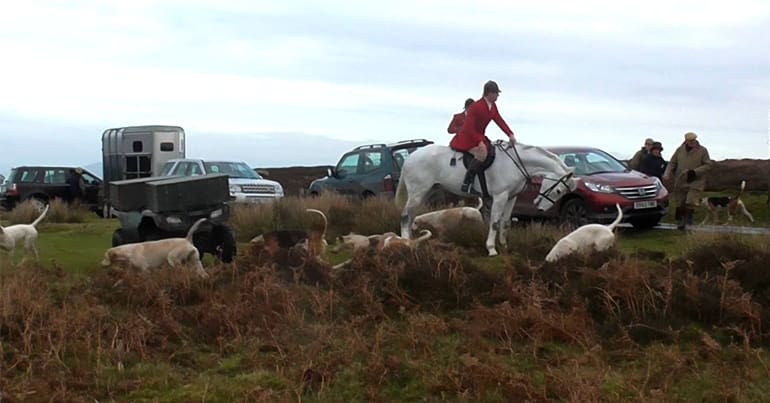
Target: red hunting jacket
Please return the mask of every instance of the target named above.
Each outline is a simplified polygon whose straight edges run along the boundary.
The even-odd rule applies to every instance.
[[[490,110],[485,99],[481,98],[469,107],[465,122],[460,131],[450,142],[450,147],[457,150],[466,151],[476,146],[485,139],[485,130],[491,120],[494,120],[498,127],[509,136],[513,134],[512,130],[508,126],[499,113],[495,103],[493,103]]]
[[[463,124],[466,119],[466,115],[465,112],[459,112],[461,113],[454,114],[452,120],[447,128],[447,132],[451,134],[455,134],[459,133],[462,128]]]

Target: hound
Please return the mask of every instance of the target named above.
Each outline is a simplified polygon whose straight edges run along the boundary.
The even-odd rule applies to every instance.
[[[383,234],[367,235],[369,236],[352,233],[338,237],[337,244],[335,248],[332,251],[336,253],[343,249],[350,248],[355,252],[362,249],[373,247],[376,249],[382,249],[382,241],[387,238],[398,235],[392,232],[387,232]]]
[[[480,211],[483,206],[483,201],[480,197],[477,207],[458,207],[445,209],[422,214],[416,217],[413,224],[412,229],[416,230],[427,226],[435,230],[438,234],[442,234],[451,229],[472,223],[485,224]]]
[[[38,232],[35,226],[40,223],[49,210],[50,204],[45,206],[45,208],[39,217],[30,224],[18,224],[5,227],[0,226],[0,249],[6,250],[12,256],[17,245],[24,243],[25,253],[32,251],[37,259],[39,258],[38,252],[36,246],[38,236]]]
[[[546,262],[554,262],[564,257],[576,252],[585,252],[590,250],[603,251],[608,249],[614,244],[615,240],[614,230],[621,221],[623,216],[622,210],[617,203],[618,216],[610,225],[594,224],[589,224],[581,226],[559,240],[550,251],[545,258]]]
[[[748,212],[741,198],[744,191],[746,182],[745,180],[741,182],[740,192],[735,197],[704,197],[701,201],[701,205],[705,206],[708,210],[707,214],[701,224],[702,225],[706,223],[710,217],[712,222],[717,223],[719,222],[719,210],[725,209],[727,213],[728,222],[732,222],[733,216],[739,213],[746,217],[750,222],[754,222],[752,214]]]
[[[384,238],[380,244],[381,246],[378,250],[384,250],[396,246],[401,245],[406,246],[412,248],[416,247],[419,243],[423,242],[428,239],[432,237],[432,231],[425,229],[420,232],[422,235],[415,239],[406,239],[394,234],[390,236]]]
[[[185,238],[173,238],[123,245],[111,248],[107,250],[101,263],[105,268],[117,263],[126,263],[132,267],[144,271],[157,268],[166,263],[173,267],[178,267],[185,264],[192,264],[197,274],[202,277],[208,277],[199,258],[199,251],[193,244],[193,236],[199,226],[207,218],[202,218],[195,222],[189,230]]]
[[[323,255],[328,244],[326,240],[326,234],[328,223],[326,216],[322,211],[314,209],[306,209],[307,212],[312,212],[320,215],[323,220],[323,226],[321,231],[313,230],[276,230],[268,232],[253,238],[250,242],[264,245],[264,249],[274,256],[279,249],[289,249],[299,245],[309,252],[315,257],[319,257]]]

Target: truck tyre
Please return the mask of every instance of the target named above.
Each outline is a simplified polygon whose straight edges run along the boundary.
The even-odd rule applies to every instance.
[[[121,229],[117,229],[113,232],[112,237],[112,247],[114,247],[122,245],[125,243],[125,237],[123,232]]]

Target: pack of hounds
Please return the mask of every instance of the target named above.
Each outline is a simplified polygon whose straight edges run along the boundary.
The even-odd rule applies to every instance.
[[[405,239],[392,232],[365,235],[353,233],[340,236],[330,252],[336,253],[344,249],[355,251],[366,249],[381,251],[396,247],[413,248],[432,237],[442,235],[453,229],[476,223],[484,225],[481,209],[483,203],[480,198],[476,207],[454,207],[426,213],[416,217],[413,229],[421,231],[416,239]],[[193,224],[184,238],[173,238],[129,244],[108,248],[101,263],[105,267],[123,265],[142,271],[148,271],[164,266],[192,268],[201,278],[208,276],[202,265],[199,252],[192,242],[194,233],[206,219],[200,219]],[[282,251],[298,249],[305,252],[308,257],[322,259],[328,247],[326,236],[328,224],[326,215],[318,209],[306,209],[308,213],[318,214],[324,223],[320,229],[297,230],[291,229],[270,231],[253,238],[250,242],[253,246],[269,255],[275,255]],[[573,254],[607,250],[615,244],[615,230],[623,217],[623,210],[616,204],[618,215],[610,225],[594,224],[583,225],[559,239],[546,256],[545,261],[551,263]],[[37,242],[38,236],[37,225],[44,219],[49,209],[47,205],[39,217],[30,224],[18,224],[0,228],[0,248],[12,256],[17,248],[24,248],[26,255],[31,254],[38,258]],[[740,216],[754,223],[754,218],[741,199],[746,183],[742,181],[739,193],[734,196],[718,196],[704,197],[700,204],[706,213],[702,224],[719,222],[720,212],[725,211],[727,218],[725,224]],[[333,267],[339,268],[348,263],[349,260]]]

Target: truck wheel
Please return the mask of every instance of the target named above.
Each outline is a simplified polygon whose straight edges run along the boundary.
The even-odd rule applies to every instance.
[[[122,230],[118,229],[113,232],[112,239],[112,247],[114,247],[122,245],[125,243],[125,237]]]

